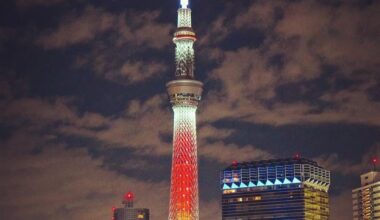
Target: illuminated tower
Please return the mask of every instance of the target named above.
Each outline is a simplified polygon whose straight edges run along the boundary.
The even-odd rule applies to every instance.
[[[194,80],[194,52],[193,45],[196,40],[196,36],[191,24],[191,10],[188,6],[189,0],[181,0],[181,6],[178,10],[178,27],[174,35],[173,41],[175,44],[175,60],[176,66],[175,79],[166,84],[168,92],[174,113],[173,148],[169,213],[169,220],[199,220],[198,178],[197,152],[196,129],[196,112],[198,104],[201,98],[203,82]]]

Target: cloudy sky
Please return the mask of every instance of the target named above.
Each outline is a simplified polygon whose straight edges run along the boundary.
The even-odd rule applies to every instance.
[[[171,39],[176,23],[177,1],[125,0],[1,0],[0,6],[0,219],[12,219],[49,220],[110,219],[112,206],[120,205],[122,193],[130,190],[136,193],[137,206],[150,208],[154,220],[167,219],[170,175],[172,114],[165,90],[165,83],[174,77],[174,49]],[[205,83],[205,93],[198,112],[201,219],[220,219],[219,171],[235,160],[244,161],[273,158],[291,157],[297,152],[332,171],[331,204],[332,220],[350,219],[351,211],[350,190],[359,185],[359,175],[370,169],[369,160],[380,153],[380,1],[358,0],[261,0],[192,0],[193,24],[199,38],[196,45],[196,77]]]

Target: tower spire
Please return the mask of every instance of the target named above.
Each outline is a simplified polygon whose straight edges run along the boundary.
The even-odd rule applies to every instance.
[[[196,35],[192,28],[192,21],[191,12],[192,12],[190,8],[188,8],[189,0],[181,0],[181,8],[178,9],[178,16],[177,29],[174,35],[173,41],[176,45],[175,50],[176,72],[175,74],[176,78],[181,78],[194,79],[194,51],[193,46],[196,39]]]
[[[196,110],[201,98],[203,83],[194,79],[194,52],[193,45],[196,40],[196,35],[192,28],[191,15],[191,10],[188,6],[189,0],[180,0],[181,6],[178,10],[178,26],[173,39],[175,46],[175,62],[176,68],[175,75],[175,79],[166,84],[170,100],[174,114],[173,143],[173,149],[170,193],[169,216],[169,220],[199,220],[198,175],[197,143],[196,126]]]
[[[183,8],[187,8],[189,3],[189,0],[181,0],[181,7]]]

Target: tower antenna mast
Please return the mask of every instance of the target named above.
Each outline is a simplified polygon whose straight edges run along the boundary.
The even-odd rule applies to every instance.
[[[371,161],[373,168],[372,166],[373,170],[374,171],[378,170],[376,169],[377,167],[376,166],[378,162],[378,158],[377,157],[373,157]]]

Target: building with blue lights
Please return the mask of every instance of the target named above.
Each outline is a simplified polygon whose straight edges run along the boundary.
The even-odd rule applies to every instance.
[[[234,163],[221,172],[222,208],[222,220],[243,220],[266,219],[283,220],[287,219],[298,220],[315,219],[324,220],[329,218],[329,209],[328,192],[330,184],[330,172],[319,166],[316,162],[302,158],[288,158],[290,159],[269,160],[252,162]]]

